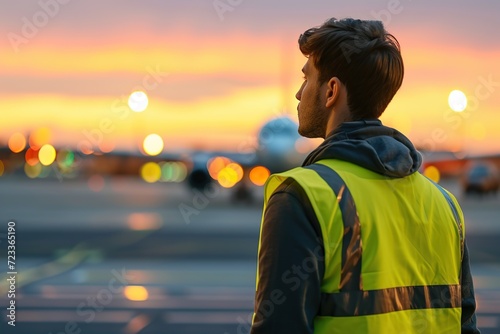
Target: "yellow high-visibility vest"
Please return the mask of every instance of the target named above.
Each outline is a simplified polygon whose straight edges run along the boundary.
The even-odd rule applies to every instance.
[[[287,178],[293,178],[303,188],[309,199],[320,225],[324,244],[325,271],[321,287],[322,295],[318,313],[314,321],[315,333],[390,333],[416,334],[421,333],[461,333],[461,296],[460,277],[464,235],[463,215],[455,198],[450,193],[417,172],[403,178],[390,178],[345,161],[327,159],[306,167],[299,167],[283,173],[271,175],[266,184],[265,191],[264,211],[272,192]],[[257,269],[257,288],[259,274]]]

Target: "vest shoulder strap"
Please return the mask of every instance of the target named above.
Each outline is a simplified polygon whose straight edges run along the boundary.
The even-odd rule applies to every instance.
[[[351,193],[344,181],[338,173],[332,169],[322,164],[314,164],[304,167],[314,171],[328,184],[335,194],[341,212],[344,232],[342,241],[341,274],[339,290],[342,291],[362,290],[361,274],[362,256],[361,233],[361,226],[355,203]]]

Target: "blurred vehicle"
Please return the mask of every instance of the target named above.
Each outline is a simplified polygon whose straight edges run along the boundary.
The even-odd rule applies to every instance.
[[[462,187],[466,194],[476,193],[480,194],[487,193],[497,193],[500,185],[500,180],[498,168],[493,164],[489,162],[483,161],[481,162],[475,162],[470,164],[466,166],[465,171],[462,178]]]

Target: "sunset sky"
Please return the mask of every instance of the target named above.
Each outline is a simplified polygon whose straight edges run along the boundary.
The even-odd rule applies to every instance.
[[[28,0],[16,1],[0,0],[0,116],[0,145],[4,145],[14,132],[28,133],[41,127],[50,129],[52,144],[74,146],[87,139],[108,147],[132,149],[148,134],[157,133],[164,139],[166,151],[193,147],[207,149],[238,149],[243,141],[253,141],[260,126],[269,119],[286,113],[295,120],[297,102],[294,96],[302,81],[300,70],[306,60],[297,48],[297,38],[306,29],[320,24],[329,17],[351,17],[382,20],[387,28],[400,42],[405,63],[405,78],[402,87],[382,117],[383,122],[398,129],[410,137],[417,145],[432,149],[464,150],[474,155],[500,151],[500,19],[500,2],[493,0],[416,1],[408,0],[361,1],[259,0],[105,0]],[[128,95],[139,88],[149,95],[149,107],[142,113],[131,112],[127,105]],[[469,105],[463,113],[454,113],[448,105],[448,94],[455,89],[461,90],[469,97]]]

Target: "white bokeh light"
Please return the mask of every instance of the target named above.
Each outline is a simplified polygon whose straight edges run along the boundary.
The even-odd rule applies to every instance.
[[[164,143],[162,138],[157,134],[150,134],[144,139],[143,146],[145,153],[151,156],[155,156],[161,153],[164,147]]]
[[[142,91],[135,91],[130,95],[128,100],[128,104],[131,110],[135,112],[141,112],[145,110],[147,108],[148,104],[148,96]]]
[[[461,112],[465,110],[467,106],[467,98],[465,94],[462,91],[458,90],[454,90],[449,94],[448,101],[449,105],[452,110],[456,112]]]

